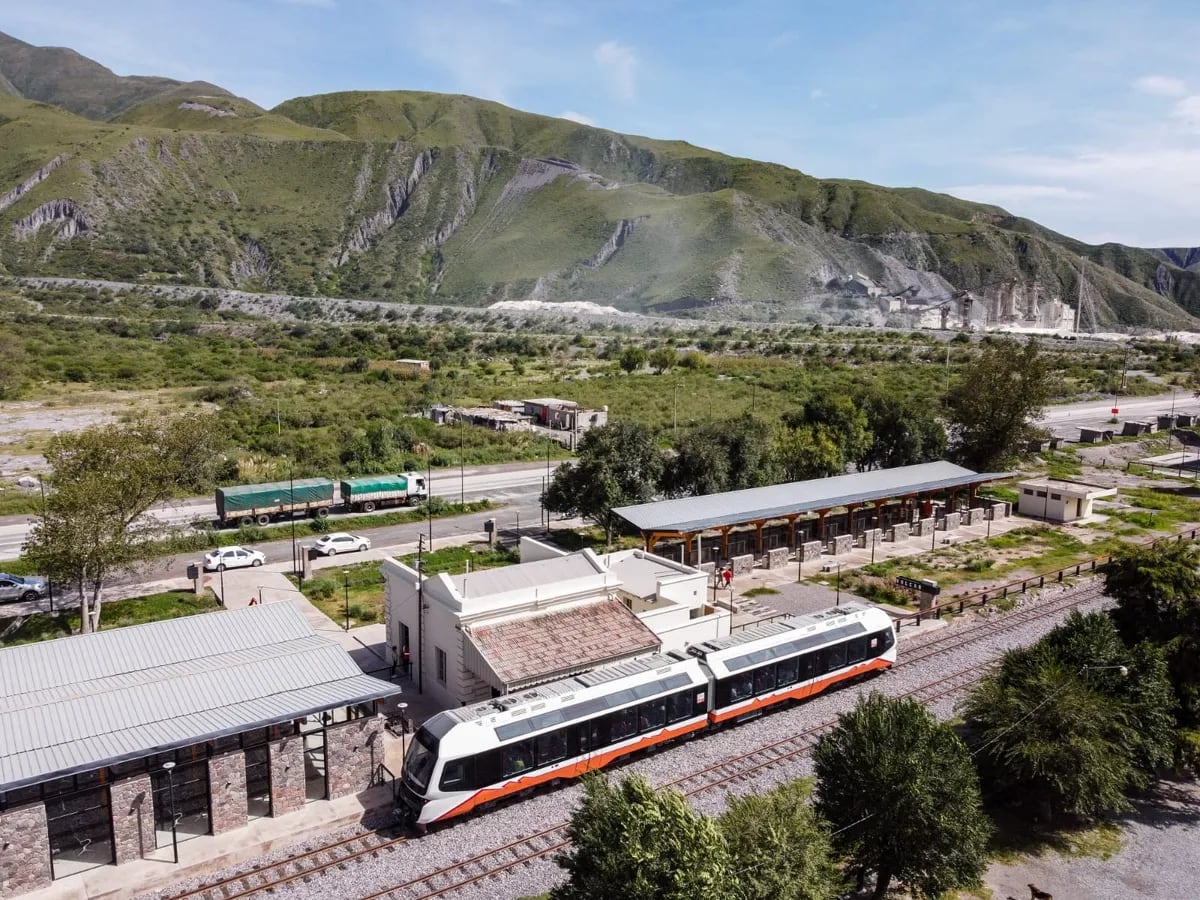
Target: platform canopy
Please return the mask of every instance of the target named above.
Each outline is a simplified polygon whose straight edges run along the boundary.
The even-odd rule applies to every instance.
[[[785,518],[811,512],[973,486],[1010,477],[1010,472],[981,474],[945,461],[927,463],[727,492],[613,508],[613,512],[644,533],[658,532],[692,534],[708,529]]]

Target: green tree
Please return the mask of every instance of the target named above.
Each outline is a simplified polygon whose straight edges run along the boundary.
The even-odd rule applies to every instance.
[[[618,360],[620,368],[627,373],[631,374],[639,370],[646,365],[649,356],[643,347],[635,345],[625,346],[621,352]]]
[[[648,502],[655,496],[663,467],[663,458],[650,429],[639,423],[619,420],[585,432],[578,445],[578,460],[572,465],[563,465],[556,470],[544,496],[545,507],[550,511],[590,518],[605,528],[607,540],[610,544],[614,523],[612,507]]]
[[[842,460],[838,472],[844,471],[847,463],[856,462],[866,453],[872,439],[865,411],[851,397],[830,393],[822,393],[809,398],[798,411],[788,413],[783,416],[784,423],[791,428],[812,427],[823,427],[839,448]]]
[[[648,359],[649,364],[654,370],[656,374],[662,374],[677,364],[678,360],[678,355],[676,349],[671,346],[661,346],[650,352]]]
[[[860,470],[906,466],[942,459],[947,451],[947,434],[944,426],[930,405],[915,398],[872,392],[864,396],[860,402],[866,416],[868,430],[871,436],[862,455],[855,460]]]
[[[44,455],[51,466],[44,516],[32,526],[24,554],[38,570],[75,590],[80,608],[82,633],[94,631],[99,622],[105,580],[115,572],[133,568],[144,552],[143,543],[168,527],[145,514],[153,504],[208,487],[210,474],[217,463],[218,431],[211,415],[186,415],[167,419],[139,418],[130,423],[105,426],[55,436]]]
[[[1029,798],[1040,815],[1049,818],[1061,813],[1083,818],[1129,809],[1126,791],[1146,785],[1156,771],[1170,762],[1173,745],[1173,697],[1162,653],[1146,643],[1128,651],[1107,615],[1074,613],[1036,644],[1007,652],[998,670],[984,678],[965,700],[964,713],[973,737],[981,772],[990,790],[1008,797]]]
[[[936,720],[920,703],[912,700],[893,700],[875,692],[860,699],[854,710],[839,717],[839,724],[821,739],[815,750],[817,810],[834,825],[834,844],[861,873],[876,872],[875,898],[883,897],[893,877],[929,896],[978,884],[986,866],[985,848],[991,829],[982,809],[978,777],[966,747],[949,726]]]
[[[724,423],[710,423],[696,427],[681,437],[676,444],[676,452],[665,467],[662,484],[666,492],[675,496],[699,495],[760,486],[776,482],[778,471],[772,451],[770,431],[767,425],[747,412],[733,421]]]
[[[842,891],[843,883],[834,858],[829,827],[816,813],[810,802],[811,787],[805,780],[784,783],[767,794],[730,797],[727,810],[719,821],[731,859],[737,885],[736,896],[742,900],[824,900],[838,896]]]
[[[628,777],[615,786],[602,776],[594,775],[585,778],[585,795],[570,822],[571,850],[557,858],[558,864],[569,873],[569,882],[550,891],[551,900],[609,900],[613,898],[637,898],[641,900],[694,900],[732,896],[728,854],[716,822],[694,811],[682,795],[674,791],[656,792],[642,777]]]
[[[1181,724],[1193,725],[1200,721],[1200,551],[1192,543],[1180,541],[1142,548],[1127,548],[1116,555],[1106,572],[1106,592],[1119,602],[1112,615],[1125,642],[1131,645],[1144,640],[1163,648],[1179,706]]]
[[[776,431],[772,449],[778,466],[781,480],[788,482],[819,478],[842,474],[845,467],[844,456],[835,436],[828,427],[818,425],[793,428],[780,427]]]
[[[951,458],[976,471],[996,471],[1014,462],[1036,431],[1035,423],[1050,396],[1051,383],[1049,363],[1032,339],[1023,345],[1006,338],[988,345],[951,389],[946,399],[950,433]]]

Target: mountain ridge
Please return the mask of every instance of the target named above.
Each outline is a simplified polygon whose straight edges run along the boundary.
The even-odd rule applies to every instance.
[[[133,103],[128,82],[113,83],[113,96],[72,103],[112,114],[87,118],[0,92],[0,136],[9,148],[0,162],[0,266],[9,273],[171,281],[315,295],[474,305],[514,299],[589,300],[630,310],[893,324],[911,308],[937,310],[955,302],[955,320],[967,313],[966,290],[991,320],[1048,309],[1054,297],[1077,298],[1082,258],[1098,319],[1123,325],[1194,326],[1200,307],[1200,274],[1190,256],[1114,245],[1089,246],[995,207],[915,188],[885,188],[849,179],[818,179],[780,165],[741,159],[681,142],[630,135],[524,112],[470,97],[426,92],[343,92],[294,98],[267,110],[210,84],[200,88],[169,81]],[[13,71],[6,41],[0,39],[0,75]],[[59,78],[56,97],[70,93],[70,79]]]

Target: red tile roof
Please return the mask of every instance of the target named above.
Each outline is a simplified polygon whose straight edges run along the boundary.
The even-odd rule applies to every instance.
[[[501,690],[513,690],[587,670],[611,661],[656,651],[661,645],[659,637],[619,600],[605,600],[600,602],[497,624],[467,628],[466,666],[478,676]]]

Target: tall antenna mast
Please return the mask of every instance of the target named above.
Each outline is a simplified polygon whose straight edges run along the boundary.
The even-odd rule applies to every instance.
[[[1076,323],[1076,332],[1080,326],[1086,327],[1088,334],[1095,334],[1098,328],[1093,293],[1086,280],[1086,257],[1081,256],[1080,261],[1079,284],[1078,293]]]

